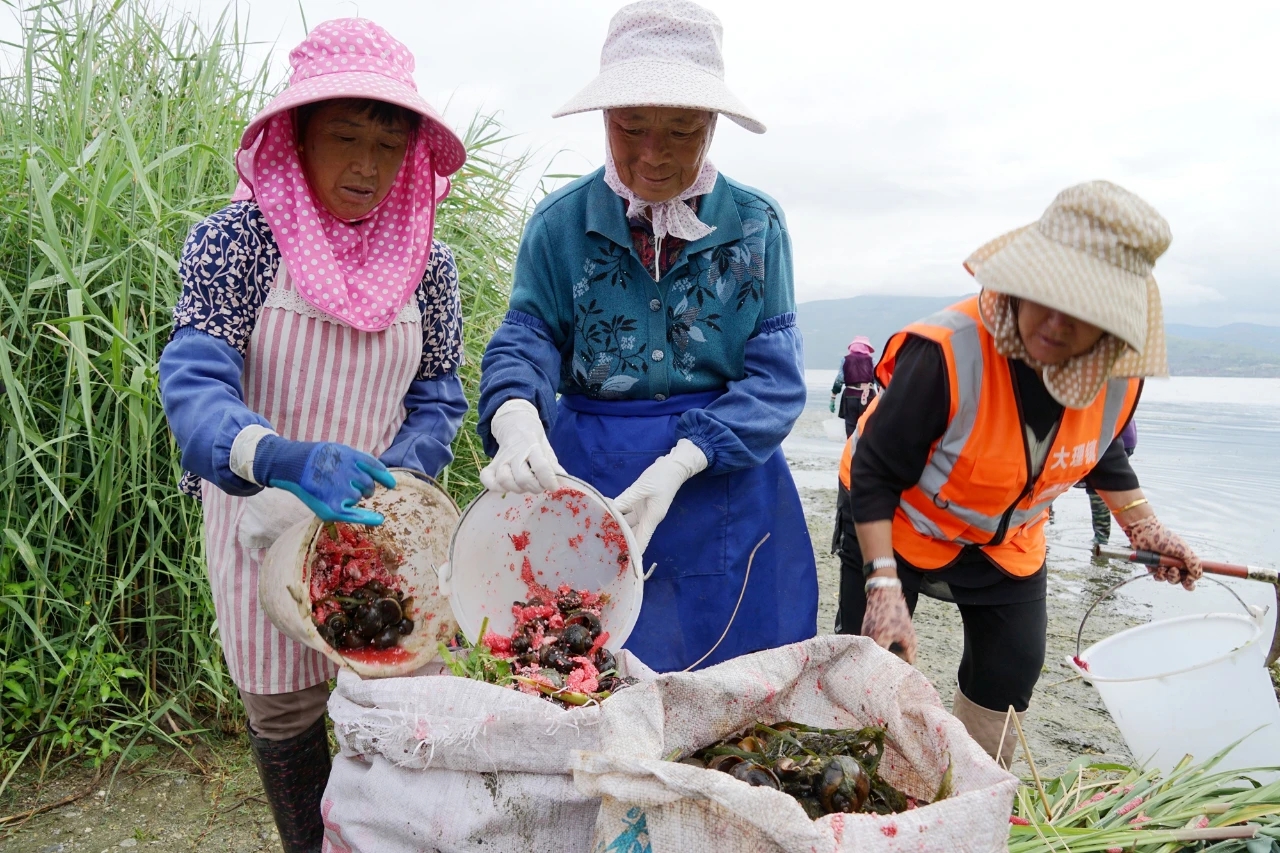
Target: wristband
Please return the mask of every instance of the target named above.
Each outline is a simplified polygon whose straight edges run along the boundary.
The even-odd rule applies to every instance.
[[[896,578],[877,577],[867,579],[864,589],[867,591],[878,589],[889,588],[901,589],[902,585],[900,579]]]
[[[1141,498],[1131,502],[1116,510],[1115,509],[1115,514],[1120,514],[1149,502],[1147,498]]]
[[[864,578],[868,576],[874,571],[884,569],[897,569],[896,557],[879,557],[865,563],[862,568]]]

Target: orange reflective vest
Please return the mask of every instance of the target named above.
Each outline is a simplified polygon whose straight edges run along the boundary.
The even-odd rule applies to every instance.
[[[1086,409],[1065,409],[1039,476],[1032,481],[1030,451],[1010,363],[996,352],[994,340],[980,321],[977,297],[973,297],[911,325],[891,338],[877,366],[877,377],[888,393],[897,354],[910,334],[940,343],[944,355],[950,389],[949,421],[944,433],[933,445],[920,482],[903,493],[893,523],[893,548],[906,562],[920,569],[941,569],[953,563],[965,545],[976,545],[1009,576],[1026,577],[1037,573],[1045,561],[1046,545],[1043,528],[1051,502],[1086,476],[1132,416],[1141,385],[1137,379],[1112,379]],[[860,420],[857,435],[862,433],[879,397]]]

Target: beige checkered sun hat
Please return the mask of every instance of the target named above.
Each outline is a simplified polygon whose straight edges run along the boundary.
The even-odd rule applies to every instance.
[[[1037,222],[1004,235],[980,247],[964,263],[984,290],[1040,303],[1102,328],[1125,345],[1106,371],[1108,377],[1162,376],[1168,373],[1161,302],[1158,287],[1152,273],[1155,262],[1171,244],[1169,224],[1154,208],[1132,193],[1108,181],[1094,181],[1070,187],[1059,194]]]

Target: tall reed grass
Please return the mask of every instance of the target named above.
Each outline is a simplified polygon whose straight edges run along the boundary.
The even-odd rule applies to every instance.
[[[230,158],[246,120],[262,102],[270,84],[266,69],[251,67],[239,23],[228,15],[206,30],[183,18],[156,13],[141,0],[60,0],[24,10],[20,64],[0,84],[0,498],[0,792],[21,763],[72,751],[102,761],[146,735],[201,729],[216,715],[233,722],[238,708],[221,656],[205,574],[199,506],[177,492],[178,459],[158,398],[156,361],[169,335],[170,309],[179,291],[176,258],[191,225],[225,203],[235,178]],[[502,155],[503,131],[493,120],[479,116],[465,136],[472,156],[439,215],[439,235],[453,246],[460,269],[467,334],[464,379],[474,401],[482,347],[500,319],[526,206],[513,187],[525,161]],[[460,435],[446,485],[461,502],[475,494],[481,452],[470,421]]]

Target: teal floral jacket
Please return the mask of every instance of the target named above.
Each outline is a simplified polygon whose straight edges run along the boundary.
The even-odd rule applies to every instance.
[[[551,194],[537,207],[526,228],[517,262],[509,312],[485,351],[478,426],[489,453],[497,452],[487,428],[494,411],[509,398],[527,399],[536,404],[548,429],[555,420],[555,393],[585,395],[594,399],[663,401],[681,394],[723,392],[713,402],[682,414],[679,431],[706,452],[712,472],[725,472],[763,462],[779,445],[804,407],[805,395],[801,338],[796,328],[790,239],[780,207],[766,195],[721,176],[712,191],[698,200],[698,217],[716,230],[684,246],[678,259],[657,282],[636,251],[622,201],[603,181],[603,168]]]

